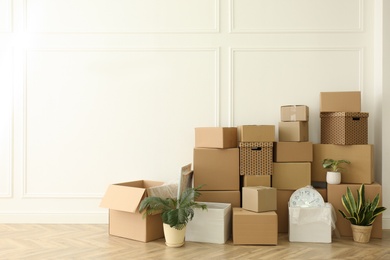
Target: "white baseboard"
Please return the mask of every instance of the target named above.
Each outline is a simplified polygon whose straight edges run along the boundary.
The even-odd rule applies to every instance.
[[[42,224],[108,224],[108,213],[0,213],[0,223],[17,224],[15,223]]]

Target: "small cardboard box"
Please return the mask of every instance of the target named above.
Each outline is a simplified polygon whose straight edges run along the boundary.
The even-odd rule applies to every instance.
[[[241,142],[274,142],[275,140],[275,126],[273,125],[241,125],[243,126],[238,126],[238,141]]]
[[[271,175],[243,175],[242,177],[241,175],[242,181],[242,187],[255,186],[262,186],[271,187]]]
[[[289,242],[303,242],[326,243],[332,243],[332,230],[334,229],[336,220],[336,214],[331,204],[326,203],[324,207],[289,207]]]
[[[204,185],[201,190],[239,190],[240,186],[239,179],[239,149],[237,148],[220,149],[208,148],[194,148],[194,161],[193,165],[194,169],[194,186]]]
[[[273,148],[274,156],[274,162],[312,162],[313,160],[313,144],[310,142],[278,142],[274,143],[274,150]]]
[[[273,149],[273,142],[239,142],[240,162],[240,175],[272,175]]]
[[[343,145],[364,144],[368,144],[368,119],[369,113],[355,112],[320,112],[321,124],[321,144],[338,144]]]
[[[304,121],[308,121],[309,119],[309,110],[308,106],[304,105],[284,105],[286,106],[281,106],[281,121],[286,122]]]
[[[311,184],[311,163],[307,162],[308,163],[273,163],[274,169],[272,177],[272,187],[279,189],[291,190],[295,190],[306,186]]]
[[[306,121],[298,121],[296,122],[279,122],[279,141],[282,142],[307,142],[309,138],[308,126],[308,122]]]
[[[346,211],[341,201],[342,195],[346,193],[348,186],[350,189],[356,200],[357,195],[357,191],[360,187],[361,184],[341,184],[335,185],[329,184],[327,198],[328,196],[328,202],[332,204],[334,208],[337,213],[337,219],[336,226],[341,236],[352,236],[352,232],[350,222],[342,217],[338,210],[343,210],[345,213]],[[365,197],[371,201],[373,200],[375,196],[379,193],[381,198],[379,204],[382,207],[382,189],[381,184],[375,183],[369,185],[365,183]],[[372,226],[371,238],[382,238],[382,214],[378,215]]]
[[[200,127],[195,129],[195,147],[202,148],[238,148],[237,133],[237,127]]]
[[[114,184],[109,186],[101,202],[100,207],[109,208],[109,234],[112,235],[131,239],[146,242],[164,237],[162,220],[160,214],[150,215],[143,219],[143,214],[138,212],[140,202],[148,195],[147,189],[153,187],[160,186],[164,184],[163,182],[144,180],[139,180],[130,182]]]
[[[346,92],[320,92],[320,112],[361,112],[361,91],[348,91]]]
[[[242,207],[243,209],[255,212],[260,212],[273,211],[277,210],[277,191],[275,188],[262,186],[257,186],[253,187],[242,187]]]
[[[257,213],[255,212],[245,210],[241,208],[233,208],[233,244],[237,245],[240,244],[272,245],[277,245],[278,239],[278,225],[277,214],[273,211]]]
[[[229,238],[231,234],[232,219],[232,213],[231,204],[223,203],[216,203],[204,202],[207,206],[207,210],[198,209],[194,209],[194,216],[192,221],[188,222],[186,229],[186,233],[185,240],[189,241],[211,243],[220,244],[224,244]]]
[[[231,204],[232,207],[241,207],[241,193],[239,190],[235,191],[214,191],[202,190],[200,195],[197,200],[197,201],[204,202],[209,202],[226,203]]]
[[[325,158],[350,160],[351,164],[343,164],[344,169],[341,174],[341,183],[353,183],[362,184],[360,183],[370,184],[374,182],[374,152],[373,145],[368,144],[366,145],[344,145],[322,144],[313,144],[313,151],[312,176],[312,181],[321,182],[326,182],[326,175],[327,169],[322,168],[322,162]]]

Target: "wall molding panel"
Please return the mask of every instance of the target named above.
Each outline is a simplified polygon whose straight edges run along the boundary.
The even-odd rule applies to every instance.
[[[235,33],[330,33],[363,32],[363,12],[364,0],[329,0],[331,1],[317,0],[313,1],[309,0],[292,1],[274,0],[230,0],[230,32]]]
[[[74,134],[62,133],[62,128],[57,126],[69,121],[74,123],[83,124],[84,119],[76,114],[88,114],[91,119],[85,119],[88,124],[84,127],[104,128],[104,124],[98,120],[100,116],[110,121],[112,117],[118,117],[111,123],[119,129],[121,120],[126,120],[126,113],[115,114],[115,111],[121,107],[130,111],[135,111],[136,105],[127,105],[123,98],[114,93],[110,93],[111,88],[131,98],[131,90],[125,87],[143,83],[145,88],[152,89],[138,90],[137,95],[144,96],[150,95],[151,100],[158,101],[151,90],[160,83],[153,78],[179,83],[174,79],[170,80],[168,70],[167,75],[161,74],[164,70],[164,66],[172,67],[179,72],[185,73],[193,80],[200,79],[199,84],[202,82],[210,84],[202,87],[205,95],[209,96],[203,105],[215,111],[209,116],[213,124],[217,126],[219,121],[219,48],[170,48],[138,49],[131,49],[30,49],[26,51],[26,65],[24,93],[24,128],[23,191],[22,198],[101,198],[106,181],[100,180],[102,188],[86,188],[71,186],[71,182],[80,183],[87,180],[82,176],[84,171],[91,178],[96,174],[102,176],[104,172],[99,173],[100,169],[110,166],[93,167],[93,158],[71,151],[76,147],[84,142],[94,148],[82,147],[96,157],[95,144],[89,140],[89,131],[96,131],[96,138],[104,136],[107,130],[107,139],[121,131],[113,129],[103,130],[68,129]],[[50,169],[57,171],[57,175],[69,177],[62,180],[62,184],[56,183],[56,179],[48,177],[44,183],[39,182],[46,176],[50,176]],[[103,111],[91,112],[88,104],[94,102],[107,103],[107,107]],[[80,169],[72,169],[66,165],[66,161],[78,160],[82,157],[89,165],[79,162]],[[45,79],[40,76],[40,70],[51,71],[52,76]],[[209,75],[207,82],[198,77],[198,70]],[[82,90],[79,94],[84,99],[74,101],[73,93]],[[117,78],[121,78],[118,87],[109,87],[109,81],[117,82]],[[193,90],[188,90],[195,95],[192,97],[200,102],[203,98]],[[52,65],[57,65],[62,68],[67,67],[66,76]],[[84,83],[80,84],[68,78],[79,78],[84,76]],[[184,93],[177,84],[172,88],[180,97],[180,92]],[[168,95],[155,87],[156,92],[161,94],[164,100]],[[39,132],[41,128],[52,129],[43,135]],[[119,155],[133,152],[125,147]],[[130,78],[127,74],[130,67],[135,71]],[[78,111],[66,107],[73,102]],[[127,113],[131,117],[139,117],[138,113]],[[89,66],[81,76],[78,71]],[[81,135],[80,139],[72,140],[73,136]],[[152,56],[155,60],[155,64],[149,63]],[[168,108],[167,113],[172,113],[174,108]],[[67,101],[58,103],[58,97]],[[139,107],[147,109],[145,105],[138,103]],[[177,75],[178,80],[182,81],[183,76]],[[117,137],[112,137],[113,142],[118,142]],[[132,125],[124,125],[129,131]],[[95,80],[95,74],[102,77],[96,76],[101,80]],[[186,104],[185,99],[178,104]],[[63,155],[51,157],[55,153]],[[140,102],[133,98],[132,103]],[[76,142],[73,147],[67,144]],[[53,152],[47,152],[46,149],[53,149]],[[72,138],[67,141],[60,141],[67,138]],[[195,111],[188,111],[190,116]],[[64,118],[60,121],[54,117]],[[115,99],[119,105],[113,104]],[[105,92],[105,97],[99,95]],[[129,139],[128,142],[138,142]],[[54,160],[57,164],[49,163]],[[58,79],[58,86],[54,85]],[[44,163],[50,165],[45,168]],[[141,147],[143,142],[138,141]],[[41,157],[40,152],[46,156]],[[156,110],[156,114],[162,113]],[[47,123],[48,119],[53,122]]]
[[[30,32],[51,33],[167,33],[217,33],[219,30],[219,0],[190,0],[186,1],[176,0],[134,0],[130,2],[123,0],[114,1],[104,0],[96,2],[92,6],[88,0],[25,0],[26,30]],[[89,16],[89,20],[84,18]]]
[[[341,64],[348,61],[349,67],[354,68],[343,79],[338,70],[333,70],[334,78],[339,77],[340,83],[334,82],[333,88],[337,89],[341,87],[348,89],[362,91],[364,94],[363,75],[363,49],[351,47],[349,48],[312,48],[306,47],[304,48],[230,48],[230,88],[230,109],[231,121],[233,125],[242,124],[250,124],[259,123],[258,121],[250,122],[237,120],[237,116],[241,119],[248,113],[237,115],[239,108],[242,111],[252,111],[251,118],[257,118],[254,116],[260,112],[252,108],[255,103],[259,111],[266,111],[271,115],[269,119],[264,116],[265,120],[270,120],[266,123],[272,123],[272,119],[279,116],[279,112],[276,108],[274,114],[270,113],[269,109],[273,102],[261,99],[262,93],[267,93],[268,89],[279,88],[288,96],[295,95],[298,101],[302,93],[299,89],[293,90],[289,87],[290,82],[287,79],[284,86],[278,84],[278,78],[287,77],[297,82],[291,82],[291,87],[307,84],[301,88],[310,88],[306,91],[304,96],[310,96],[310,92],[318,93],[327,86],[317,82],[319,86],[309,84],[315,82],[319,75],[311,80],[309,75],[305,76],[305,72],[311,66],[315,67],[317,71],[327,70],[330,74],[334,65],[333,59],[328,59],[329,55],[333,54],[332,58],[336,59]],[[248,96],[239,91],[237,84],[242,87],[252,89],[252,93]],[[288,97],[285,99],[281,98],[274,100],[282,105],[289,103]],[[316,102],[312,104],[306,104],[311,107],[315,107],[319,97],[315,96]],[[354,82],[357,84],[348,86],[343,84],[343,82]],[[244,57],[240,57],[241,65],[237,65],[240,53]],[[325,58],[329,60],[322,60],[319,64],[318,59]],[[299,76],[294,75],[294,71]],[[243,92],[248,93],[247,89]],[[329,83],[333,81],[328,79]],[[286,81],[284,79],[279,82]],[[240,80],[245,81],[239,83]],[[332,88],[331,84],[328,88]]]
[[[12,32],[12,1],[10,0],[0,0],[0,33],[8,33]]]

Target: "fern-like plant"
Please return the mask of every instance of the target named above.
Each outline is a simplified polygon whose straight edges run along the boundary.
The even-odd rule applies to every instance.
[[[183,229],[189,221],[191,221],[194,216],[194,208],[200,208],[203,210],[207,209],[207,205],[195,202],[195,201],[201,194],[199,190],[201,186],[194,188],[187,188],[180,194],[179,199],[173,198],[147,197],[141,201],[140,205],[139,212],[143,212],[144,216],[159,213],[161,213],[163,223],[168,224],[169,226],[179,230]]]
[[[339,211],[344,218],[350,221],[350,223],[354,225],[365,226],[371,226],[374,222],[377,216],[385,211],[386,207],[378,206],[379,204],[380,197],[378,193],[372,201],[366,200],[365,195],[365,187],[363,183],[357,191],[357,199],[356,201],[349,187],[348,186],[346,194],[342,195],[342,203],[344,207],[349,215],[348,215],[339,209]]]

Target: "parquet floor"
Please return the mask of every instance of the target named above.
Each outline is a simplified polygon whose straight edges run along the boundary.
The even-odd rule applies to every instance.
[[[309,243],[289,243],[287,234],[279,234],[278,246],[234,246],[231,241],[224,245],[190,242],[186,242],[185,246],[180,248],[170,248],[164,245],[164,239],[146,243],[111,236],[107,235],[107,225],[92,225],[44,224],[0,224],[0,259],[78,259],[210,259],[332,259],[390,259],[390,230],[384,230],[382,239],[371,239],[370,243],[366,244],[354,243],[351,238],[335,238],[331,244]]]

